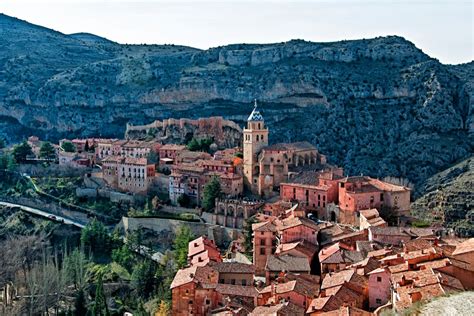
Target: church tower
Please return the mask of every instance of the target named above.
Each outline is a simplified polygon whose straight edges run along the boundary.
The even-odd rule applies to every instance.
[[[244,180],[245,186],[250,189],[253,193],[258,194],[258,177],[260,172],[259,168],[258,155],[262,149],[268,145],[268,138],[269,132],[264,123],[263,117],[257,108],[257,101],[255,100],[254,108],[247,120],[247,126],[243,131],[243,148]]]

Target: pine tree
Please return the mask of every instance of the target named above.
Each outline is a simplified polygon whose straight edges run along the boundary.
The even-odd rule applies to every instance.
[[[41,146],[39,156],[42,158],[51,159],[55,157],[56,153],[56,151],[54,147],[48,142],[43,142]]]
[[[193,237],[191,232],[189,228],[186,226],[182,226],[178,232],[174,242],[176,264],[178,268],[179,269],[185,266],[187,263],[188,247],[189,241],[191,241]]]
[[[25,161],[28,156],[32,156],[33,154],[31,146],[25,141],[24,141],[20,144],[15,146],[13,150],[12,154],[14,158],[17,163]]]
[[[98,277],[98,280],[96,286],[95,301],[93,305],[92,311],[92,315],[97,316],[107,316],[111,315],[109,313],[105,295],[104,293],[102,275],[101,273]]]

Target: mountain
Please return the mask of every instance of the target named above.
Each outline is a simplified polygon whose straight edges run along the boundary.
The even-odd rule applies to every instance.
[[[462,161],[447,169],[432,176],[422,183],[421,190],[423,193],[412,205],[413,212],[421,218],[431,222],[437,222],[454,229],[458,235],[467,237],[474,236],[474,156]]]
[[[343,166],[349,174],[363,174],[381,177],[388,175],[407,178],[417,187],[432,175],[473,153],[473,63],[462,65],[444,65],[425,54],[408,40],[395,36],[328,43],[317,43],[300,40],[271,44],[237,44],[203,50],[177,45],[122,45],[91,34],[82,33],[67,35],[0,14],[0,131],[11,143],[31,134],[53,140],[63,137],[88,136],[122,136],[127,122],[141,124],[170,117],[186,117],[193,118],[220,115],[243,124],[252,107],[252,99],[257,98],[270,128],[270,142],[309,140],[334,163]]]

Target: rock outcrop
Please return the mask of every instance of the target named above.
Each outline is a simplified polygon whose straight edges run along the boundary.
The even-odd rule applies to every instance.
[[[155,121],[149,124],[143,125],[133,125],[127,124],[125,135],[126,139],[144,139],[151,138],[158,139],[164,143],[170,143],[185,144],[193,138],[198,139],[213,139],[214,143],[220,148],[230,148],[242,145],[242,130],[239,125],[232,121],[223,119],[222,117],[211,117],[209,118],[201,118],[196,120],[188,119],[168,119],[161,121]]]
[[[182,46],[122,45],[88,34],[66,35],[0,14],[0,132],[10,143],[31,134],[53,140],[63,137],[87,136],[91,135],[121,137],[128,123],[139,125],[170,118],[196,118],[218,116],[235,121],[242,126],[252,107],[252,99],[257,98],[270,129],[270,142],[289,141],[310,141],[334,163],[345,167],[347,173],[383,177],[387,175],[407,178],[417,186],[435,173],[468,156],[473,152],[473,105],[472,64],[452,66],[442,64],[425,54],[409,41],[397,36],[329,43],[315,43],[297,40],[282,43],[259,45],[232,45],[203,50]]]
[[[421,190],[424,194],[411,204],[413,213],[422,219],[440,223],[453,229],[457,235],[468,237],[474,236],[474,156],[473,156],[427,179],[421,186]]]

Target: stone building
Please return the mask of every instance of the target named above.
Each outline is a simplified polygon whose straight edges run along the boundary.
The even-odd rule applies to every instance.
[[[347,224],[357,224],[360,210],[370,209],[375,208],[379,211],[383,206],[394,208],[398,215],[405,215],[409,214],[410,206],[410,189],[406,187],[385,182],[365,176],[358,176],[356,177],[347,177],[339,181],[339,214],[338,221]]]
[[[255,106],[247,120],[247,126],[244,130],[243,151],[245,185],[255,194],[263,196],[271,196],[275,190],[278,190],[280,183],[285,182],[292,171],[311,165],[316,168],[326,164],[326,157],[320,154],[314,146],[307,142],[287,143],[276,144],[268,146],[268,139],[269,131],[265,124],[263,117],[259,111],[255,101]]]
[[[316,215],[321,219],[325,217],[327,211],[326,206],[330,203],[338,203],[338,186],[339,180],[343,178],[343,168],[332,168],[321,171],[305,171],[291,177],[286,181],[280,184],[280,198],[285,201],[297,201],[300,205],[305,207],[309,211]]]
[[[223,198],[221,199],[216,199],[215,205],[214,214],[212,218],[212,224],[214,224],[230,228],[234,228],[241,229],[243,228],[246,220],[258,212],[259,209],[263,206],[263,202],[259,201],[248,201],[240,199]]]

